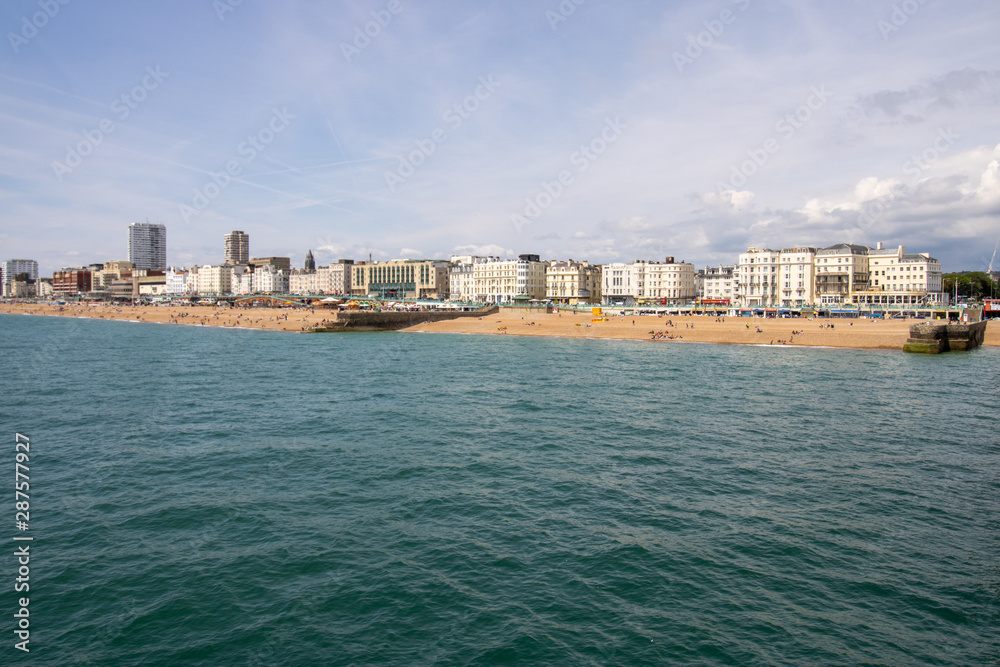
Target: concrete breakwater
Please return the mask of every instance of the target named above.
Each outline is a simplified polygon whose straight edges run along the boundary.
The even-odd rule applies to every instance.
[[[903,348],[905,352],[937,354],[942,352],[971,350],[983,344],[987,324],[986,320],[974,323],[944,324],[936,324],[924,323],[911,325],[909,336]]]
[[[472,311],[344,311],[336,313],[336,321],[321,327],[310,329],[311,333],[322,333],[352,331],[388,331],[404,329],[421,323],[469,317],[481,317],[498,312],[498,308],[494,307]]]

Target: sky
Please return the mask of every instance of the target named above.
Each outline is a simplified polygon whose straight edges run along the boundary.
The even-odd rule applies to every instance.
[[[288,256],[299,266],[310,248],[318,261],[530,254],[598,263],[672,257],[698,266],[732,264],[746,248],[881,242],[941,259],[945,271],[987,269],[1000,236],[1000,4],[994,0],[711,0],[707,1],[495,0],[455,2],[264,0],[5,0],[0,10],[0,258],[37,259],[43,277],[60,268],[127,258],[127,226],[136,221],[166,224],[169,265],[222,263],[224,233],[247,231],[253,256]]]

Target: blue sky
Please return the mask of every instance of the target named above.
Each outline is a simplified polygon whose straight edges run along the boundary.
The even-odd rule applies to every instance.
[[[7,0],[0,9],[0,116],[0,256],[38,259],[43,276],[61,267],[126,258],[126,225],[146,219],[168,225],[168,263],[184,266],[222,261],[223,235],[234,228],[249,232],[254,256],[288,255],[299,265],[309,248],[321,264],[339,258],[448,257],[453,252],[606,261],[675,257],[698,265],[731,263],[745,247],[884,242],[934,254],[948,270],[986,268],[1000,232],[1000,3],[990,0],[615,2],[596,0],[442,2],[370,1],[153,0],[140,3],[73,0]]]

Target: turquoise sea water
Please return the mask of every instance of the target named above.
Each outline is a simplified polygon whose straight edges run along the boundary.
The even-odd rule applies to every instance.
[[[6,379],[1,412],[10,472],[15,430],[31,436],[31,654],[14,650],[15,561],[6,548],[0,584],[4,628],[0,664],[74,665],[340,665],[995,664],[1000,657],[1000,349],[930,357],[891,352],[415,334],[310,335],[0,315],[0,366]],[[14,507],[8,502],[0,538],[14,545]]]

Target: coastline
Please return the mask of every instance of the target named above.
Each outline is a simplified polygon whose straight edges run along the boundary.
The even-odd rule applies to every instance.
[[[575,338],[645,340],[653,344],[666,344],[691,342],[759,346],[847,348],[902,350],[913,320],[853,320],[818,318],[799,318],[777,319],[700,316],[665,316],[641,315],[610,318],[606,321],[594,322],[590,314],[567,311],[563,313],[531,314],[512,313],[481,318],[420,324],[405,330],[410,332],[433,333],[456,333],[490,335],[547,336]],[[1000,324],[988,327],[986,345],[1000,345]]]
[[[646,340],[653,344],[693,342],[743,345],[817,347],[902,350],[913,320],[887,320],[807,318],[772,319],[701,316],[664,316],[642,315],[612,318],[596,323],[590,313],[569,311],[536,314],[513,311],[475,317],[421,323],[400,331],[414,333],[447,333],[477,335],[506,335],[601,339]],[[66,317],[243,329],[300,332],[332,320],[334,313],[303,308],[270,308],[234,309],[205,306],[122,306],[73,304],[60,307],[41,304],[0,304],[0,313]],[[984,346],[1000,346],[1000,322],[988,324]],[[661,331],[664,337],[652,338]]]

